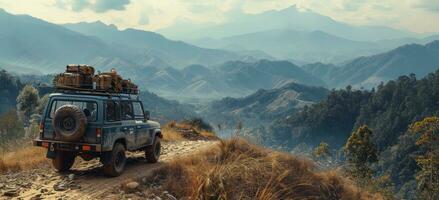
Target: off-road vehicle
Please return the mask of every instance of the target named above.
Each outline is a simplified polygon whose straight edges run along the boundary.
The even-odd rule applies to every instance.
[[[147,161],[151,163],[157,162],[160,155],[161,145],[160,140],[162,136],[159,123],[149,120],[149,111],[144,111],[142,103],[136,94],[111,93],[105,92],[73,90],[61,90],[57,92],[50,94],[49,100],[41,119],[39,136],[34,141],[34,145],[48,148],[47,157],[51,159],[54,167],[58,171],[62,172],[70,169],[74,163],[75,157],[79,156],[85,160],[88,161],[94,158],[99,158],[103,165],[104,174],[111,176],[117,176],[121,174],[124,169],[126,161],[126,151],[144,151]]]

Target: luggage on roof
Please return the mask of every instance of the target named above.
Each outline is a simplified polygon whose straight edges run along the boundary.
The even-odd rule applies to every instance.
[[[138,94],[139,91],[137,86],[129,80],[125,80],[119,75],[117,73],[115,69],[113,69],[109,72],[105,72],[95,75],[95,70],[93,67],[86,65],[67,65],[65,72],[58,75],[54,77],[53,83],[55,87],[60,89],[79,90],[90,90],[100,92],[123,93],[134,94]]]

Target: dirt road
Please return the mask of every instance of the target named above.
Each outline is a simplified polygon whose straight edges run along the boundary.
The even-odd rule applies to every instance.
[[[112,192],[116,191],[115,188],[119,187],[123,184],[131,180],[135,180],[152,174],[153,171],[172,159],[191,154],[203,149],[210,147],[215,141],[201,141],[186,141],[163,143],[163,148],[161,157],[159,162],[155,164],[151,164],[147,163],[143,152],[131,153],[128,154],[128,159],[125,171],[121,176],[114,178],[109,178],[104,176],[101,171],[101,165],[98,160],[85,162],[78,158],[71,171],[65,174],[58,174],[52,169],[50,165],[46,165],[30,170],[15,173],[11,173],[0,175],[0,199],[96,199],[100,199],[104,197],[112,196]]]

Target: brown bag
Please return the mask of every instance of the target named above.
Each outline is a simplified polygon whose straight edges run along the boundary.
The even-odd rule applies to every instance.
[[[99,73],[101,74],[95,76],[94,79],[95,84],[96,82],[96,89],[101,90],[113,92],[122,92],[122,79],[120,75],[119,75],[115,72],[106,72],[104,73]]]
[[[54,80],[54,83],[55,87],[69,87],[80,88],[83,81],[83,79],[81,76],[81,75],[74,73],[64,73],[57,75]]]
[[[131,80],[127,79],[129,80],[123,80],[122,83],[123,92],[128,93],[132,93],[137,94],[138,92],[138,86],[135,84],[131,82]]]
[[[67,65],[66,68],[66,72],[69,73],[77,73],[85,75],[93,76],[95,71],[93,67],[86,65]]]

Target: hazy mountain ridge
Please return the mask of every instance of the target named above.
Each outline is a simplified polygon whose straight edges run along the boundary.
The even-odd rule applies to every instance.
[[[423,77],[429,73],[436,71],[439,67],[439,40],[424,45],[414,44],[405,45],[384,53],[366,57],[360,57],[340,66],[318,63],[304,65],[303,69],[313,75],[319,77],[332,87],[343,87],[350,85],[357,87],[362,87],[369,88],[374,87],[383,82],[394,79],[402,75],[413,73],[419,77]]]
[[[153,32],[132,29],[120,30],[114,25],[106,25],[99,21],[92,23],[87,23],[83,22],[75,24],[65,24],[63,26],[69,29],[89,36],[93,36],[101,39],[110,44],[121,44],[136,48],[140,51],[146,51],[150,54],[160,58],[161,60],[165,60],[171,66],[179,69],[191,64],[207,64],[205,65],[218,64],[230,60],[235,60],[240,58],[240,56],[236,54],[222,50],[207,49],[194,46],[181,41],[174,41],[167,39],[161,35]]]
[[[280,29],[289,29],[293,26],[296,31],[314,31],[319,30],[341,37],[353,40],[366,41],[376,41],[384,39],[394,39],[415,36],[416,34],[406,31],[398,30],[386,27],[372,26],[355,26],[333,20],[329,17],[321,15],[310,10],[305,10],[293,6],[280,10],[272,10],[256,14],[248,14],[235,10],[226,14],[227,18],[225,22],[216,24],[208,23],[204,24],[194,23],[188,20],[184,21],[181,20],[173,25],[157,31],[171,38],[186,39],[193,39],[212,38],[217,39],[237,35]]]
[[[220,65],[208,67],[200,65],[191,65],[181,70],[170,68],[158,69],[153,67],[149,76],[142,78],[141,83],[150,87],[152,91],[156,92],[160,95],[174,99],[178,99],[182,97],[215,98],[221,98],[225,96],[242,96],[250,94],[259,89],[269,89],[283,86],[289,83],[294,82],[311,85],[323,86],[324,82],[306,72],[299,67],[287,61],[277,61],[261,60],[254,62],[231,61]]]

